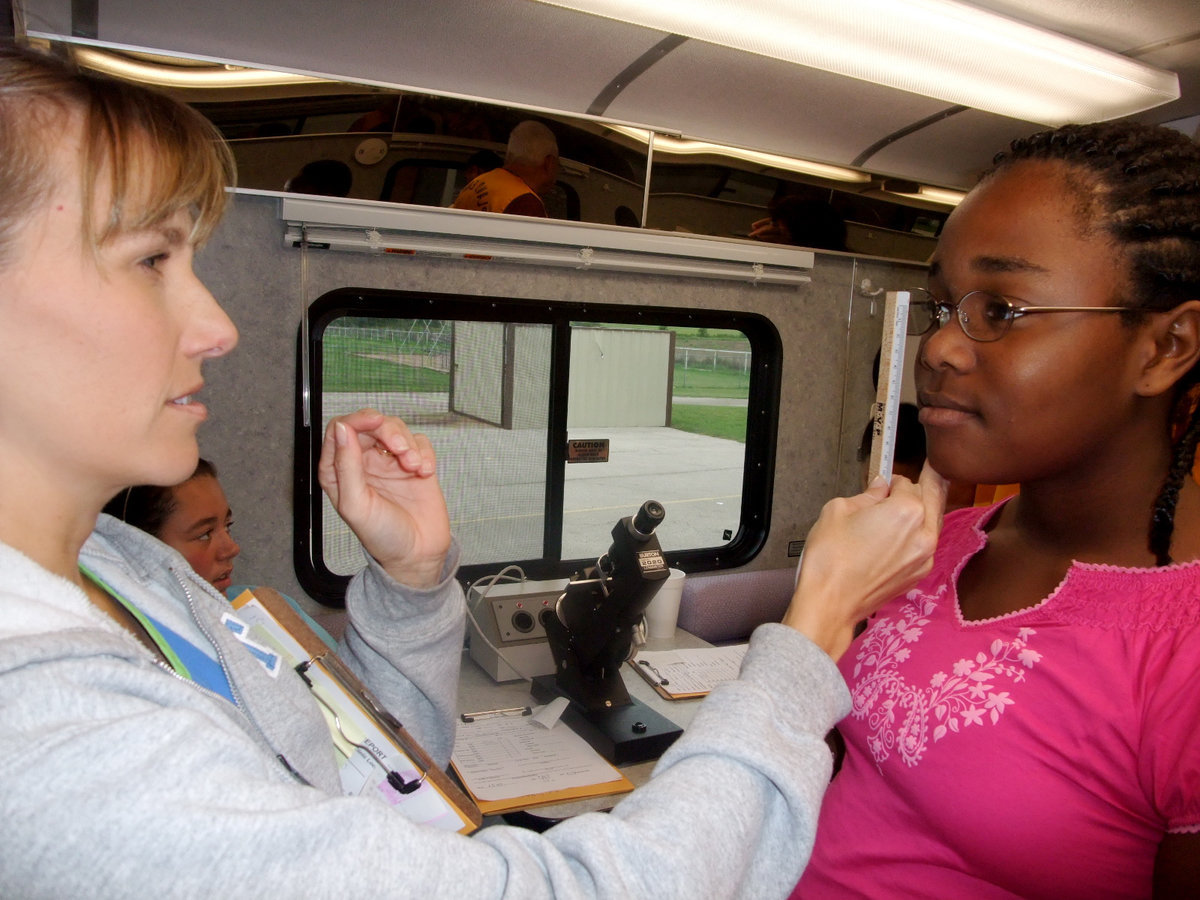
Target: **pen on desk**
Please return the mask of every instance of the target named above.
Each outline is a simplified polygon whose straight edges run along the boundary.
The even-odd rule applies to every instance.
[[[522,716],[527,716],[532,714],[532,709],[528,706],[519,707],[503,708],[461,714],[461,720],[465,723],[469,723],[481,718],[487,718],[497,716],[518,714]]]
[[[670,684],[669,679],[665,678],[658,670],[647,661],[643,660],[639,660],[638,663],[654,674],[659,680],[660,685],[665,686]]]

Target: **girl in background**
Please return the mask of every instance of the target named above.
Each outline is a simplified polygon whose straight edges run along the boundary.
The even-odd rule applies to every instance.
[[[104,512],[153,535],[182,554],[193,570],[220,591],[225,592],[232,584],[233,562],[240,552],[240,547],[232,534],[233,514],[213,464],[201,457],[189,479],[173,486],[141,485],[129,488],[115,496],[104,508]]]
[[[233,581],[234,561],[241,551],[233,533],[233,513],[217,474],[216,465],[201,457],[191,477],[175,486],[140,485],[128,488],[117,495],[104,507],[104,512],[151,534],[181,554],[194,571],[230,600],[235,600],[248,586],[244,583],[235,585]],[[313,632],[332,648],[338,641],[291,596],[279,594]],[[335,613],[334,618],[340,623],[345,620],[343,614]]]

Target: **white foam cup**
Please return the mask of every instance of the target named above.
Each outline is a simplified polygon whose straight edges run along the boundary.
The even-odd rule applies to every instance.
[[[685,577],[684,571],[672,568],[667,578],[652,599],[645,612],[647,639],[674,638]]]

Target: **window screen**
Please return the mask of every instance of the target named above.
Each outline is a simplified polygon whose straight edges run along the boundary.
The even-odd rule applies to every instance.
[[[438,472],[462,555],[462,577],[472,579],[516,562],[531,577],[566,577],[607,550],[614,524],[650,498],[663,503],[668,515],[656,533],[670,563],[693,571],[745,564],[765,541],[778,399],[779,339],[772,325],[758,315],[678,309],[556,303],[401,292],[341,290],[322,297],[310,309],[308,358],[311,371],[309,426],[298,416],[298,575],[310,593],[327,603],[339,603],[347,579],[364,564],[361,547],[316,486],[316,465],[324,428],[330,419],[368,405],[396,416],[430,437],[438,454]]]

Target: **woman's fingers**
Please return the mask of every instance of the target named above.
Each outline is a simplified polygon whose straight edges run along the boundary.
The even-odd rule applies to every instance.
[[[339,512],[345,514],[347,505],[356,503],[366,489],[366,481],[364,469],[364,449],[346,422],[335,420],[331,425],[334,431],[334,448],[333,467],[336,477],[338,497],[335,506]]]
[[[858,496],[829,501],[809,536],[798,587],[783,622],[802,631],[836,658],[848,646],[854,623],[929,572],[940,530],[947,482],[928,467],[917,485],[898,475],[890,486],[879,480]]]
[[[387,416],[374,409],[365,409],[345,416],[340,419],[355,432],[360,446],[366,452],[374,451],[379,457],[375,460],[365,456],[368,464],[385,463],[384,472],[391,465],[398,465],[403,472],[422,477],[433,475],[436,471],[436,458],[431,444],[425,435],[413,433],[404,421],[394,416]]]
[[[438,582],[446,553],[451,543],[450,528],[445,502],[436,478],[436,454],[428,436],[413,433],[402,420],[368,409],[335,418],[326,428],[318,470],[320,482],[337,513],[351,528],[367,552],[398,580],[419,588]]]

